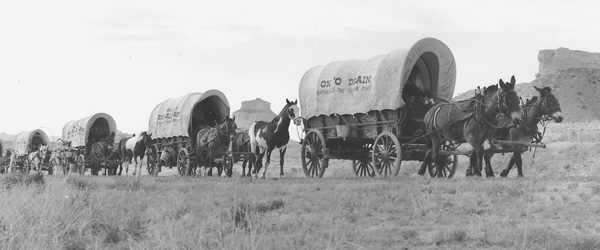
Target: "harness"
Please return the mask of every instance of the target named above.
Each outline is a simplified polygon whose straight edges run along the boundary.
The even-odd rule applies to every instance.
[[[193,151],[198,151],[201,147],[209,144],[214,141],[214,142],[218,143],[223,146],[229,146],[222,142],[226,141],[228,137],[231,141],[231,136],[226,132],[222,132],[220,128],[211,128],[211,130],[207,133],[209,134],[213,134],[216,129],[216,136],[212,139],[206,142],[205,144],[199,145],[200,146]],[[226,131],[229,131],[229,124],[227,120],[225,123],[225,127]]]
[[[513,90],[503,92],[497,90],[496,95],[499,101],[495,101],[494,99],[490,98],[485,95],[478,94],[475,98],[467,100],[465,101],[470,101],[472,109],[464,109],[454,103],[443,103],[437,106],[434,111],[433,118],[433,124],[436,130],[440,131],[444,128],[440,128],[437,121],[438,119],[438,114],[443,106],[448,105],[450,106],[447,113],[447,119],[451,120],[452,115],[451,114],[452,109],[455,107],[459,108],[463,112],[471,112],[471,113],[456,121],[446,126],[448,127],[459,123],[467,120],[473,118],[480,124],[484,124],[495,129],[505,128],[510,121],[510,119],[504,119],[503,125],[495,125],[491,122],[487,120],[483,113],[483,109],[489,109],[484,103],[483,99],[487,98],[496,104],[500,112],[490,109],[490,111],[496,113],[496,120],[498,120],[498,117],[503,116],[506,118],[506,116],[501,110],[506,110],[506,96],[510,93],[517,93]]]
[[[540,97],[537,102],[528,104],[523,107],[523,121],[519,124],[517,126],[532,136],[533,138],[532,142],[537,143],[541,143],[547,127],[547,122],[553,119],[547,113],[559,111],[561,109],[558,107],[549,109],[547,103],[547,97]],[[541,110],[542,115],[538,116],[528,117],[528,111],[527,106],[539,106]],[[524,120],[534,120],[538,118],[538,123],[540,123],[544,128],[542,132],[537,129],[537,125],[535,128],[530,127],[528,123]]]

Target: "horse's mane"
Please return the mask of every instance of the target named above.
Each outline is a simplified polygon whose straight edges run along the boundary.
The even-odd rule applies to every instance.
[[[285,110],[288,110],[286,109],[292,105],[286,103],[286,104],[278,114],[272,119],[271,123],[276,123],[278,122],[280,117],[283,115],[284,115]]]
[[[135,134],[133,134],[132,138],[136,139],[137,140],[142,140],[140,139],[144,136],[142,135],[148,133],[145,131],[140,131],[139,133]]]

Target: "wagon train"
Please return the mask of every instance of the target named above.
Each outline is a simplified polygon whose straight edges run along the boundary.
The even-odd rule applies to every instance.
[[[435,38],[426,38],[417,42],[409,50],[397,50],[385,55],[376,56],[368,60],[356,60],[333,62],[325,66],[317,66],[308,70],[302,78],[299,89],[299,94],[301,105],[301,118],[296,120],[296,124],[303,126],[301,161],[304,172],[307,177],[322,177],[330,159],[339,159],[352,160],[354,173],[359,176],[398,176],[402,159],[422,161],[427,150],[425,137],[426,129],[423,119],[427,111],[436,103],[449,101],[453,97],[456,75],[456,67],[453,55],[445,44]],[[457,158],[454,154],[445,161],[449,171],[455,171]]]
[[[161,170],[163,166],[170,168],[176,166],[180,175],[184,176],[195,175],[198,168],[203,166],[210,176],[214,165],[217,169],[217,174],[221,175],[225,166],[231,166],[231,140],[235,135],[236,125],[230,117],[230,105],[225,95],[220,90],[210,90],[203,93],[191,93],[178,98],[170,98],[159,104],[153,110],[149,118],[148,132],[153,136],[152,156],[148,158],[148,170],[150,175],[157,175]],[[231,176],[231,167],[225,172]]]
[[[103,168],[106,174],[108,166],[110,166],[108,159],[111,151],[114,146],[114,138],[117,130],[115,120],[109,115],[105,113],[98,113],[91,116],[78,120],[70,121],[63,126],[62,136],[61,140],[64,146],[57,150],[62,173],[67,174],[71,165],[75,167],[70,169],[82,175],[86,173],[86,168],[91,168],[91,175],[97,175]]]
[[[55,162],[55,156],[49,148],[49,138],[43,130],[39,129],[37,129],[30,131],[23,131],[17,134],[14,143],[14,148],[13,152],[15,161],[12,163],[16,169],[26,173],[34,170],[39,172],[43,171],[47,171],[49,175],[53,174],[53,169]]]

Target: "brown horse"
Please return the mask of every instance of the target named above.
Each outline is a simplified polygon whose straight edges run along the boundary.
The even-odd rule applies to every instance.
[[[484,93],[477,96],[471,99],[454,103],[443,103],[433,106],[425,115],[424,120],[429,135],[428,148],[429,148],[419,172],[420,176],[424,174],[426,169],[427,163],[433,160],[437,168],[437,177],[443,177],[443,162],[445,158],[439,154],[442,144],[447,141],[451,141],[455,143],[461,143],[468,142],[473,148],[472,154],[475,154],[477,158],[477,165],[472,174],[481,176],[481,172],[483,160],[483,143],[493,132],[495,128],[505,124],[498,124],[498,117],[502,116],[506,116],[518,123],[521,119],[520,104],[518,95],[514,90],[515,80],[513,75],[509,84],[499,79],[499,85],[492,85],[484,89]],[[467,172],[468,176],[472,173]]]
[[[95,142],[91,145],[91,149],[88,156],[91,160],[92,170],[92,175],[98,175],[98,171],[99,171],[103,160],[105,161],[109,159],[112,149],[114,142],[115,133],[113,132],[106,137],[100,139],[100,141]],[[104,170],[104,175],[106,175],[107,169],[107,165]]]
[[[559,101],[551,92],[551,87],[538,88],[534,86],[540,95],[534,97],[526,103],[522,110],[522,122],[514,126],[497,130],[494,138],[498,140],[504,140],[522,142],[526,143],[533,142],[541,142],[542,134],[538,129],[538,122],[553,120],[558,123],[562,122],[563,118]],[[521,154],[528,149],[522,146],[520,151],[514,151],[507,167],[500,173],[501,177],[506,177],[516,163],[519,177],[523,177],[522,168],[522,161]],[[486,166],[491,165],[490,161],[495,153],[485,153],[485,158]],[[497,148],[494,144],[490,144],[491,149]],[[471,155],[471,165],[475,160]],[[490,174],[493,176],[493,172]]]
[[[122,159],[121,155],[121,151],[119,148],[118,143],[117,146],[113,146],[108,158],[109,161],[107,165],[108,171],[108,175],[117,175],[117,168],[121,167],[119,168],[121,172],[122,170],[122,165],[121,161]],[[120,172],[119,171],[119,176],[120,174]]]
[[[206,128],[202,129],[197,133],[196,140],[196,146],[198,162],[204,166],[204,171],[203,176],[212,176],[212,169],[214,166],[214,160],[222,156],[223,160],[220,167],[218,167],[220,176],[228,152],[231,139],[235,137],[237,125],[235,123],[235,116],[234,119],[227,117],[215,128]],[[226,174],[231,177],[231,170],[227,168]],[[192,174],[189,166],[186,174]]]

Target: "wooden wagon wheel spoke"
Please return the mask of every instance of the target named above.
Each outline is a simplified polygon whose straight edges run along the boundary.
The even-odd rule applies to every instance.
[[[303,170],[307,177],[316,177],[321,178],[328,164],[328,155],[326,155],[326,142],[324,138],[322,133],[318,130],[313,129],[308,131],[303,142],[301,153],[301,158]]]
[[[367,176],[370,177],[374,177],[375,175],[375,170],[373,166],[370,161],[366,160],[353,160],[353,170],[356,176],[363,177]]]
[[[177,161],[177,167],[178,171],[181,176],[185,176],[186,174],[186,170],[189,163],[188,154],[188,153],[187,149],[183,148],[178,152]]]
[[[384,177],[393,176],[397,176],[399,172],[401,161],[401,152],[400,143],[396,136],[392,132],[385,131],[378,136],[375,140],[372,155],[372,160],[374,168],[376,173]]]
[[[448,155],[446,156],[439,156],[441,157],[445,157],[442,162],[442,176],[448,178],[452,178],[455,174],[458,162],[458,155]],[[453,150],[457,147],[452,141],[447,140],[441,145],[441,150],[446,150],[448,151]],[[428,165],[429,172],[431,177],[437,176],[437,166],[435,161],[431,161]]]

